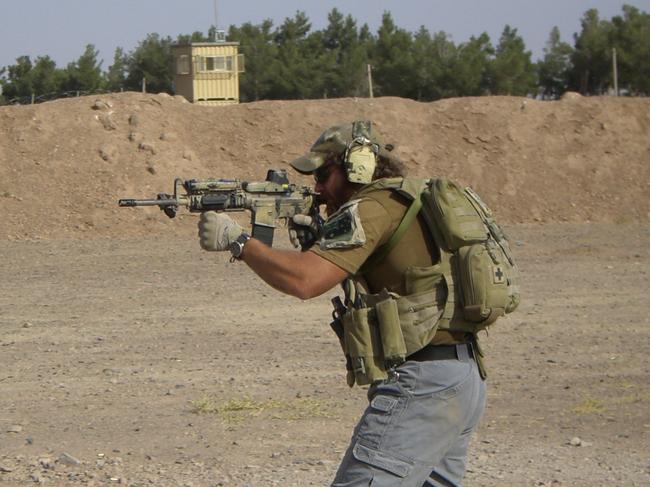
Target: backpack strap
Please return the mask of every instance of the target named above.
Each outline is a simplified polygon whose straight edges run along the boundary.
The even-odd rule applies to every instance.
[[[440,248],[440,264],[447,289],[447,298],[444,307],[444,309],[439,321],[439,329],[448,329],[451,321],[453,317],[456,305],[456,286],[451,269],[452,265],[451,263],[452,253]]]
[[[373,267],[387,256],[399,242],[415,219],[422,206],[421,192],[413,201],[403,217],[398,227],[393,233],[388,241],[377,249],[364,263],[360,268],[357,273],[359,276],[365,274]]]

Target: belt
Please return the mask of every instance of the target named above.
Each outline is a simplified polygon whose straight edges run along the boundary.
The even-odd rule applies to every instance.
[[[462,360],[467,357],[474,358],[474,353],[472,343],[460,343],[462,344],[448,345],[428,345],[406,358],[407,362],[411,360],[419,362],[441,360]]]

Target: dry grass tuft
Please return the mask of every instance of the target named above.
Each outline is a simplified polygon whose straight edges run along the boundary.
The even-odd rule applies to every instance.
[[[587,397],[579,404],[573,407],[571,411],[577,414],[599,414],[605,411],[606,408],[602,402],[596,399]]]
[[[225,423],[234,424],[241,423],[248,419],[265,415],[271,419],[290,420],[300,420],[321,417],[334,417],[332,410],[324,401],[308,398],[298,398],[291,400],[277,400],[273,399],[263,400],[255,400],[247,397],[239,398],[234,398],[224,402],[219,402],[209,397],[204,397],[191,403],[191,411],[196,414],[217,414]]]

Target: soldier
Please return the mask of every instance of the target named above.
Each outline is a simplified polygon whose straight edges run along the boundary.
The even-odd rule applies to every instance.
[[[348,383],[369,384],[369,405],[358,424],[332,486],[459,486],[464,474],[468,444],[482,414],[485,402],[485,385],[473,333],[439,326],[443,320],[447,291],[441,271],[441,253],[427,224],[411,202],[420,200],[418,191],[404,182],[400,164],[378,138],[370,122],[360,121],[328,128],[305,155],[291,163],[299,173],[314,175],[315,188],[326,207],[328,219],[321,225],[306,216],[296,216],[289,232],[293,242],[302,247],[302,252],[274,249],[251,237],[224,213],[206,212],[201,215],[199,230],[201,248],[212,251],[231,251],[234,258],[242,260],[275,289],[305,300],[322,294],[342,283],[346,296],[337,309],[340,338],[348,360]]]

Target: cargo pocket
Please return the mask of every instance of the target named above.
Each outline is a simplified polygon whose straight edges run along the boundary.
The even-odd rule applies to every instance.
[[[353,454],[356,460],[390,473],[400,478],[404,478],[408,476],[413,469],[413,464],[384,452],[368,447],[357,442],[353,448]]]
[[[399,405],[399,398],[385,395],[376,395],[372,400],[360,422],[357,432],[357,437],[366,445],[374,447],[379,447],[388,426],[391,424],[393,416],[398,413]]]

